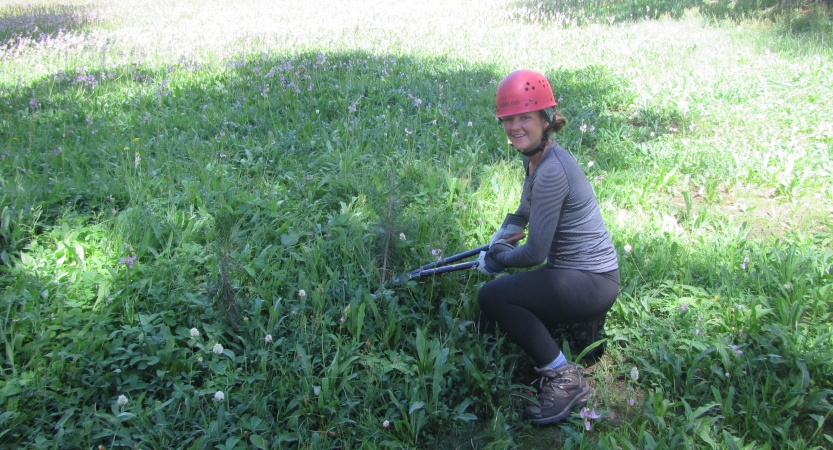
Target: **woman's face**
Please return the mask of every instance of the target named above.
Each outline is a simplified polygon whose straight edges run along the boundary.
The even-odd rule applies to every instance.
[[[538,111],[502,117],[504,131],[509,139],[511,144],[519,151],[524,152],[532,150],[536,148],[540,145],[544,131],[549,124]]]

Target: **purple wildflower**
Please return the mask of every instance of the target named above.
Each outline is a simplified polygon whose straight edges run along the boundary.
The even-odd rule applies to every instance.
[[[590,410],[586,407],[580,412],[580,416],[585,420],[585,428],[589,431],[591,427],[590,419],[597,419],[602,417],[596,413],[595,410]]]
[[[138,256],[134,255],[126,258],[120,258],[119,262],[128,266],[128,268],[132,268],[135,261],[137,257]]]
[[[688,305],[686,304],[682,304],[680,308],[682,313],[686,312],[688,308]]]

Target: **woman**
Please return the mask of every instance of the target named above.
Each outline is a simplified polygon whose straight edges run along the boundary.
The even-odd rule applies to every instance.
[[[512,274],[485,283],[479,291],[478,300],[482,315],[494,322],[536,362],[535,371],[541,376],[537,405],[527,406],[524,414],[535,424],[548,424],[564,420],[573,408],[585,405],[592,394],[592,390],[573,363],[568,362],[549,332],[547,327],[555,324],[600,323],[618,296],[619,277],[617,256],[589,181],[575,159],[549,137],[567,124],[565,118],[554,111],[556,105],[550,85],[544,75],[528,70],[520,70],[507,75],[499,84],[496,95],[496,114],[510,142],[522,155],[526,175],[520,204],[516,212],[508,215],[502,226],[493,237],[489,250],[480,254],[478,270],[489,275],[498,274],[508,267],[533,267],[547,260],[546,264],[537,270]],[[511,243],[526,228],[527,234],[526,244],[518,246]]]

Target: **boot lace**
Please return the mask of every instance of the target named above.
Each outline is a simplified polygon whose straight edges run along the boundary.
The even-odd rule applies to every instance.
[[[534,387],[537,383],[540,394],[545,394],[548,396],[557,396],[556,391],[560,391],[562,390],[560,386],[563,383],[569,383],[571,379],[558,375],[554,377],[543,376],[531,382]]]

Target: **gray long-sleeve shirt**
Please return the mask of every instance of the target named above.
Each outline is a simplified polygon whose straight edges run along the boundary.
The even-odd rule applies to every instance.
[[[529,160],[524,157],[524,166],[527,172],[520,204],[516,214],[523,216],[528,220],[527,240],[525,244],[511,251],[493,254],[493,259],[506,267],[533,267],[547,259],[552,267],[574,269],[598,273],[603,273],[618,269],[617,255],[601,215],[597,200],[588,179],[574,158],[554,142],[544,154],[534,172],[528,174]]]

